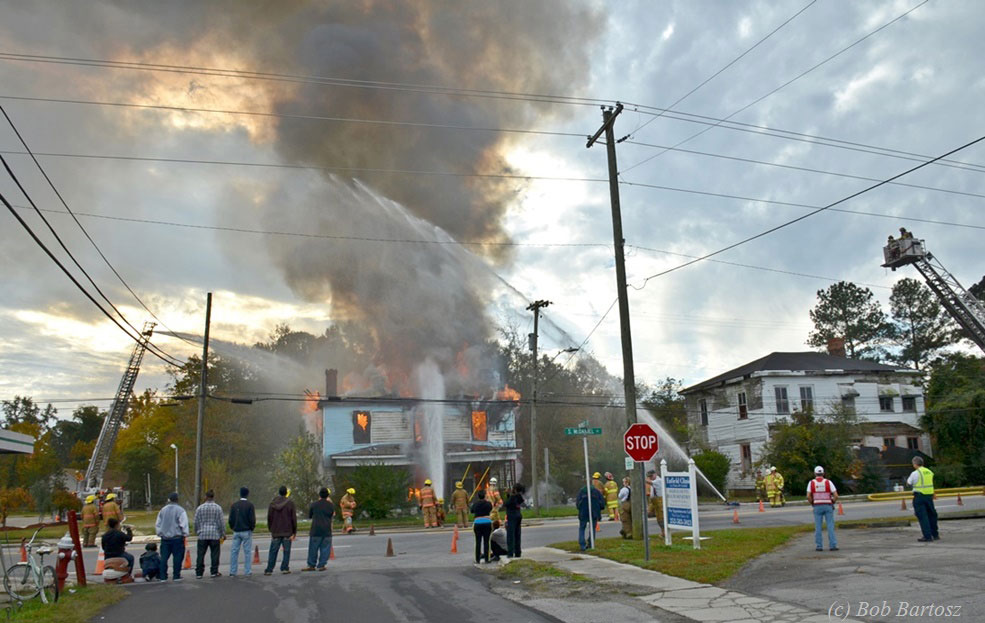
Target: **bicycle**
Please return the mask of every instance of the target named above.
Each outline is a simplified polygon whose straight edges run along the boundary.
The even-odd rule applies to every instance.
[[[27,562],[18,562],[8,568],[3,579],[3,587],[15,602],[23,602],[34,598],[40,595],[42,602],[46,604],[56,603],[59,595],[57,579],[55,573],[55,569],[50,565],[44,565],[44,556],[53,553],[49,545],[42,543],[36,550],[40,558],[40,563],[34,555],[34,542],[38,534],[44,526],[38,528],[25,547],[27,555]]]

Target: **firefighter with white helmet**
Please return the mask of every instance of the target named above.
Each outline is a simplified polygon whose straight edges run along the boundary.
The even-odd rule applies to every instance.
[[[85,503],[81,510],[84,540],[83,547],[94,547],[96,543],[96,538],[99,530],[100,522],[100,517],[99,510],[95,503],[96,498],[95,495],[90,495],[85,498]]]
[[[455,489],[452,494],[451,498],[452,510],[454,511],[456,520],[456,526],[464,528],[468,526],[467,522],[468,504],[468,494],[465,492],[463,483],[460,481],[455,482]]]
[[[420,491],[420,503],[424,520],[424,528],[438,527],[436,508],[436,503],[437,499],[430,479],[424,480],[424,486]]]
[[[499,510],[503,505],[503,500],[498,487],[498,479],[495,477],[491,477],[488,482],[486,493],[486,500],[492,504],[492,510],[490,514],[491,521],[500,521]]]
[[[607,509],[610,521],[615,521],[619,520],[619,502],[618,498],[619,486],[614,480],[614,475],[610,472],[605,472],[604,495],[606,502]]]
[[[343,533],[348,534],[354,532],[353,520],[354,510],[357,505],[354,497],[356,490],[350,487],[346,490],[346,494],[340,499],[339,504],[341,510],[343,521]]]

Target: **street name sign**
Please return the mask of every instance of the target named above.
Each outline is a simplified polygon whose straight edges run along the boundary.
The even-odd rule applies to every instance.
[[[566,436],[567,435],[602,435],[602,429],[597,427],[595,428],[588,428],[583,427],[579,428],[565,428],[564,432]]]

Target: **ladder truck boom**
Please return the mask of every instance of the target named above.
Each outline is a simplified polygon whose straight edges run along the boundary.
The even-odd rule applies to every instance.
[[[965,289],[951,273],[926,249],[925,240],[915,239],[906,234],[899,239],[890,238],[888,243],[884,248],[884,266],[893,270],[912,263],[925,279],[929,287],[938,297],[944,307],[980,348],[985,352],[985,304]]]
[[[134,348],[113,402],[103,424],[84,478],[83,490],[101,489],[105,471],[131,397],[142,360],[155,325],[153,322],[145,322],[138,341]]]

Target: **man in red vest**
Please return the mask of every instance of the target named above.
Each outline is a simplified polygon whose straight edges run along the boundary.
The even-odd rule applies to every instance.
[[[820,465],[814,469],[815,477],[807,486],[807,502],[812,505],[815,519],[815,537],[816,551],[823,551],[822,530],[822,522],[826,522],[829,546],[830,551],[838,551],[834,522],[834,504],[838,498],[837,490],[832,482],[824,477],[824,470]]]

